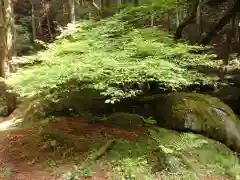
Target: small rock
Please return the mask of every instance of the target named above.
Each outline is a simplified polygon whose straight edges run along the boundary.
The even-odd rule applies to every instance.
[[[143,126],[144,123],[144,119],[140,116],[136,114],[124,113],[115,113],[111,115],[110,115],[104,123],[104,125],[108,127],[117,128],[125,130],[134,130],[139,128]]]

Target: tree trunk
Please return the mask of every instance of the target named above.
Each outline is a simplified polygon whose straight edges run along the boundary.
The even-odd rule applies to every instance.
[[[134,0],[134,5],[137,6],[138,6],[139,3],[138,0]]]
[[[111,4],[110,1],[111,0],[106,0],[105,3],[106,7],[109,8]]]
[[[217,34],[230,20],[234,15],[236,13],[240,11],[240,1],[237,1],[233,6],[233,7],[228,10],[225,14],[213,28],[201,39],[200,43],[204,45],[207,45]]]
[[[198,5],[196,19],[197,31],[198,39],[202,38],[201,37],[202,31],[203,33],[202,24],[202,12],[201,1],[203,0],[200,0]]]
[[[232,46],[232,41],[234,37],[235,33],[235,28],[236,14],[234,16],[233,14],[231,28],[228,32],[227,36],[227,40],[226,44],[228,56],[224,59],[224,64],[227,65],[228,65],[230,60],[231,60]]]
[[[176,28],[178,28],[180,24],[180,14],[178,4],[179,6],[179,4],[178,0],[177,0],[176,4],[177,2],[176,11]]]
[[[0,0],[0,77],[4,77],[4,78],[8,76],[10,72],[9,61],[11,60],[12,56],[14,53],[14,43],[15,35],[14,22],[13,7],[12,0]]]
[[[75,16],[75,4],[74,0],[69,0],[69,8],[70,12],[69,10],[70,14],[69,12],[70,20],[70,21],[73,25],[74,24],[76,23]]]
[[[102,12],[104,9],[104,0],[100,0],[100,5],[99,5]]]
[[[90,13],[92,17],[92,18],[99,19],[99,16],[100,18],[104,16],[103,15],[100,8],[99,7],[94,1],[95,0],[86,0],[86,1],[88,5],[89,11],[90,9]]]
[[[120,6],[122,5],[122,0],[117,0],[117,5]]]
[[[34,42],[36,39],[36,23],[35,12],[34,8],[35,10],[33,2],[31,1],[33,0],[30,0],[31,6],[31,14],[32,28],[32,41]]]
[[[195,19],[196,15],[197,7],[198,9],[199,0],[195,0],[195,4],[194,2],[190,16],[187,17],[178,27],[175,34],[175,39],[177,40],[181,38],[182,36],[182,32],[185,27],[192,21]]]
[[[5,22],[4,18],[5,16],[5,12],[4,5],[2,0],[0,0],[0,77],[4,77],[5,76],[4,71],[5,73],[4,65],[5,67],[5,63],[7,60],[7,50],[6,43],[5,32],[6,34],[5,29]]]
[[[51,26],[49,18],[49,15],[47,15],[46,19],[47,17],[47,23],[49,36],[51,41],[53,40],[53,36],[51,30]]]
[[[236,37],[238,44],[240,41],[240,13],[237,13],[237,18],[236,23],[237,21],[236,26],[237,26],[236,31]]]
[[[169,33],[171,30],[171,23],[170,14],[170,10],[168,10],[167,14],[168,28]]]
[[[154,25],[155,15],[153,12],[151,15],[151,27],[154,27],[155,23]]]

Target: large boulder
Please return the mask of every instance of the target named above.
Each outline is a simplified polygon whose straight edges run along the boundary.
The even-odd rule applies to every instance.
[[[116,139],[115,143],[108,151],[105,158],[110,160],[114,169],[115,177],[123,178],[127,176],[131,179],[188,179],[186,180],[195,179],[215,179],[238,179],[240,168],[236,154],[233,152],[223,144],[200,135],[191,133],[179,132],[162,128],[154,127],[150,127],[143,133],[137,135],[135,143],[121,139],[121,140]]]
[[[239,121],[237,117],[231,109],[231,108],[218,99],[210,96],[196,93],[191,93],[178,92],[174,93],[170,93],[160,100],[156,102],[156,109],[155,118],[157,119],[160,126],[171,129],[175,129],[181,131],[189,131],[202,134],[206,136],[225,143],[229,147],[233,149],[238,152],[240,152],[240,126]]]
[[[105,122],[104,121],[105,126],[109,127],[122,129],[125,130],[134,130],[139,128],[143,126],[144,122],[144,119],[140,116],[136,114],[125,113],[121,112],[123,113],[115,113],[109,116]]]
[[[152,146],[158,147],[149,153],[151,157],[148,163],[148,167],[155,171],[161,172],[161,178],[153,178],[156,179],[206,179],[214,175],[216,179],[227,179],[236,178],[239,174],[240,170],[237,155],[228,148],[223,144],[205,137],[201,135],[191,133],[179,132],[162,128],[150,128],[149,131],[150,137],[156,141],[154,142],[149,141],[148,139],[148,143],[145,147],[142,145],[143,148],[148,149]]]
[[[81,116],[98,115],[103,114],[109,105],[105,103],[105,99],[96,91],[91,89],[70,89],[70,86],[68,91],[61,91],[55,92],[44,97],[39,97],[32,99],[26,100],[13,114],[14,118],[22,118],[24,122],[29,122],[27,123],[35,122],[39,121],[39,120],[51,115],[58,116],[68,116],[83,115]]]
[[[17,98],[15,97],[17,97],[15,93],[10,92],[10,87],[9,89],[4,80],[5,79],[0,79],[0,116],[7,116],[11,113],[13,112],[13,111],[16,107]]]

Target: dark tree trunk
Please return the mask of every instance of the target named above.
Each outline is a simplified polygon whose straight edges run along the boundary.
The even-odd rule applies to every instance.
[[[138,2],[138,0],[134,0],[134,4],[136,7],[139,3]]]
[[[180,24],[177,29],[175,35],[175,39],[177,40],[181,38],[182,36],[182,32],[185,27],[192,21],[195,19],[197,10],[199,4],[199,0],[195,0],[195,4],[194,2],[192,9],[190,16],[189,16],[183,21],[184,22]]]
[[[238,0],[233,6],[233,7],[228,10],[225,14],[213,28],[204,36],[203,37],[200,42],[201,44],[206,45],[213,39],[211,38],[214,38],[217,34],[230,20],[234,15],[235,13],[240,11],[240,1]]]

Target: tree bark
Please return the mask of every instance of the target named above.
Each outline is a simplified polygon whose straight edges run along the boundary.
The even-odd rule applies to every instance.
[[[49,36],[51,41],[53,40],[53,36],[51,30],[51,26],[49,18],[48,14],[46,18],[47,18],[47,23]]]
[[[36,23],[35,12],[34,8],[35,10],[33,2],[31,1],[33,0],[30,0],[31,6],[31,14],[32,28],[32,41],[34,42],[36,39]]]
[[[238,11],[237,16],[237,26],[236,33],[237,41],[239,44],[240,40],[240,14]]]
[[[197,7],[198,9],[199,0],[195,0],[195,4],[194,2],[190,16],[187,17],[178,27],[175,34],[175,39],[177,40],[181,38],[182,36],[182,32],[185,27],[192,21],[195,19],[196,15]]]
[[[15,35],[14,20],[13,7],[12,0],[0,0],[0,77],[2,77],[4,78],[8,76],[10,72],[9,61],[11,60],[12,56],[14,53],[14,45]]]
[[[89,10],[90,8],[90,13],[92,14],[96,14],[96,17],[93,17],[97,19],[100,17],[101,19],[103,16],[102,12],[98,5],[93,1],[95,0],[86,0],[86,1],[88,5]]]
[[[176,4],[177,2],[176,11],[176,28],[178,28],[180,24],[180,16],[179,18],[180,11],[178,6],[179,4],[178,0],[177,0]]]
[[[134,5],[137,6],[138,6],[139,3],[138,0],[134,0]]]
[[[227,40],[226,44],[228,56],[224,59],[224,64],[227,65],[228,65],[230,60],[231,60],[232,46],[232,41],[234,37],[235,33],[235,28],[236,14],[234,14],[232,18],[232,20],[231,29],[228,31],[227,36]]]
[[[230,20],[234,15],[236,13],[240,11],[240,1],[238,0],[225,14],[213,28],[204,36],[203,37],[200,42],[201,44],[206,45],[213,39],[211,38],[214,38],[217,34]]]
[[[76,23],[75,14],[75,4],[74,0],[69,0],[69,8],[70,12],[69,10],[70,14],[69,12],[70,20],[70,21],[73,25],[74,24]]]
[[[200,0],[198,5],[196,18],[196,22],[198,30],[198,34],[200,38],[203,31],[202,26],[202,10],[201,1],[203,0]]]

